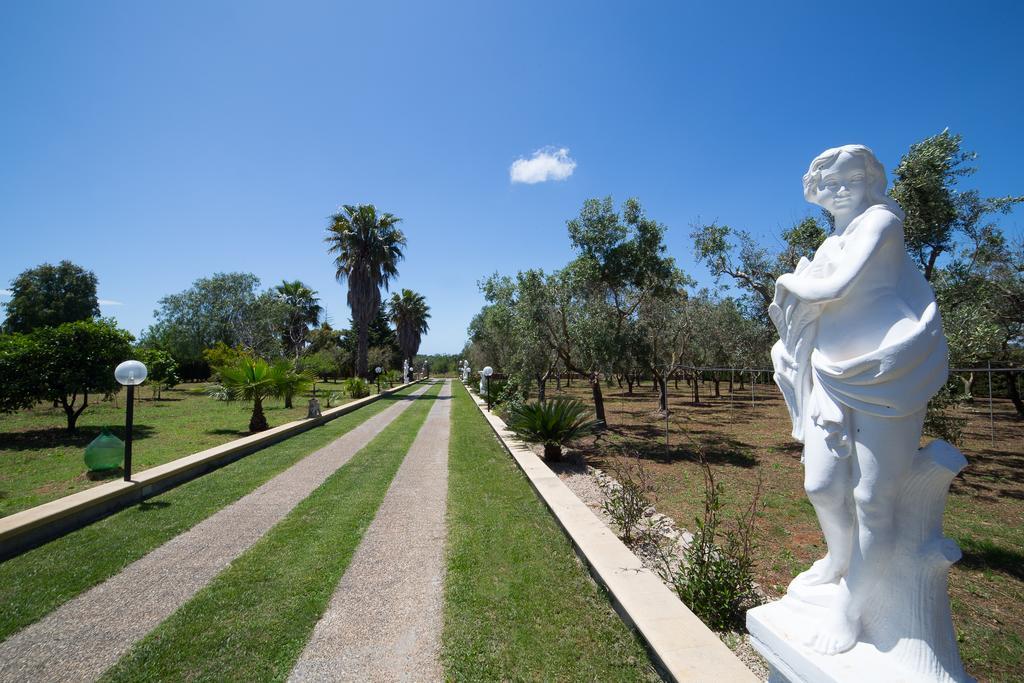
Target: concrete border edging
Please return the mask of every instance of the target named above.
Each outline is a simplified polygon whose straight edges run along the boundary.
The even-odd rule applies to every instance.
[[[608,590],[614,607],[624,621],[635,629],[645,643],[657,667],[666,679],[679,682],[752,683],[760,680],[713,632],[682,603],[674,593],[625,546],[622,542],[547,466],[538,456],[520,442],[501,419],[486,410],[486,402],[470,392],[472,398],[504,447],[513,458],[541,499],[549,509],[598,583]]]
[[[0,562],[129,506],[228,464],[245,456],[354,411],[379,399],[417,384],[418,380],[323,411],[319,418],[297,420],[251,435],[200,451],[134,474],[132,481],[112,481],[0,518]]]

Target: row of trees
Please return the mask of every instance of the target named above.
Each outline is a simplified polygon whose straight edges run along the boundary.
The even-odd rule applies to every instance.
[[[601,381],[617,379],[631,391],[635,377],[651,377],[659,389],[661,409],[667,409],[667,382],[671,376],[688,375],[697,402],[701,386],[692,367],[764,367],[770,365],[768,352],[776,337],[767,314],[777,276],[793,270],[801,257],[810,258],[832,230],[831,215],[809,216],[782,233],[783,248],[774,250],[758,243],[749,232],[714,223],[693,226],[691,236],[698,259],[727,290],[698,289],[665,251],[665,226],[646,216],[638,200],[630,199],[618,211],[608,198],[588,200],[567,226],[575,257],[563,268],[552,273],[531,269],[512,276],[495,274],[479,283],[487,303],[471,322],[465,355],[475,368],[491,365],[508,376],[506,394],[524,396],[533,391],[543,401],[547,380],[565,370],[589,378],[597,419],[605,420]],[[959,190],[956,183],[973,172],[974,154],[963,151],[961,138],[946,131],[913,145],[895,170],[892,193],[906,211],[907,248],[935,289],[945,323],[954,365],[979,365],[989,361],[1017,366],[1024,361],[1024,246],[1009,241],[993,218],[1012,210],[1024,197],[985,198],[976,190]],[[1024,416],[1016,380],[1010,379],[1006,390]],[[717,392],[719,375],[711,374]]]

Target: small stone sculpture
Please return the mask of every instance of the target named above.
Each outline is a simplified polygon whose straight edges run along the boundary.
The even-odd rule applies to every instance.
[[[307,419],[321,417],[322,413],[320,403],[316,397],[310,399],[308,404]]]
[[[835,229],[810,260],[801,259],[794,272],[780,276],[769,312],[781,338],[771,350],[776,379],[789,409],[794,437],[804,444],[805,488],[825,536],[828,554],[793,580],[784,599],[748,612],[748,626],[754,644],[778,670],[797,680],[966,680],[953,631],[947,589],[948,568],[961,556],[955,542],[942,536],[942,515],[950,481],[967,464],[961,452],[942,440],[918,449],[927,402],[948,378],[948,351],[933,291],[904,249],[903,210],[886,193],[885,171],[870,149],[859,144],[826,150],[813,161],[804,179],[805,198],[835,216]]]

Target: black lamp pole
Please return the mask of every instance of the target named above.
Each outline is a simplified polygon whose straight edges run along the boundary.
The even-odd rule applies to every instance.
[[[134,393],[134,385],[128,384],[127,389],[126,431],[125,446],[124,481],[131,481],[132,457],[132,441],[133,419]]]

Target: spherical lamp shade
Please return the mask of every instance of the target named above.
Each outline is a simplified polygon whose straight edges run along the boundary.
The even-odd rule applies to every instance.
[[[382,367],[379,366],[375,368],[375,373],[380,374],[383,372]]]
[[[127,386],[140,384],[147,378],[147,369],[144,364],[136,360],[128,360],[120,364],[115,368],[114,375],[118,383]]]
[[[489,366],[487,366],[482,370],[482,374],[486,377],[490,377],[493,373],[493,369]]]

